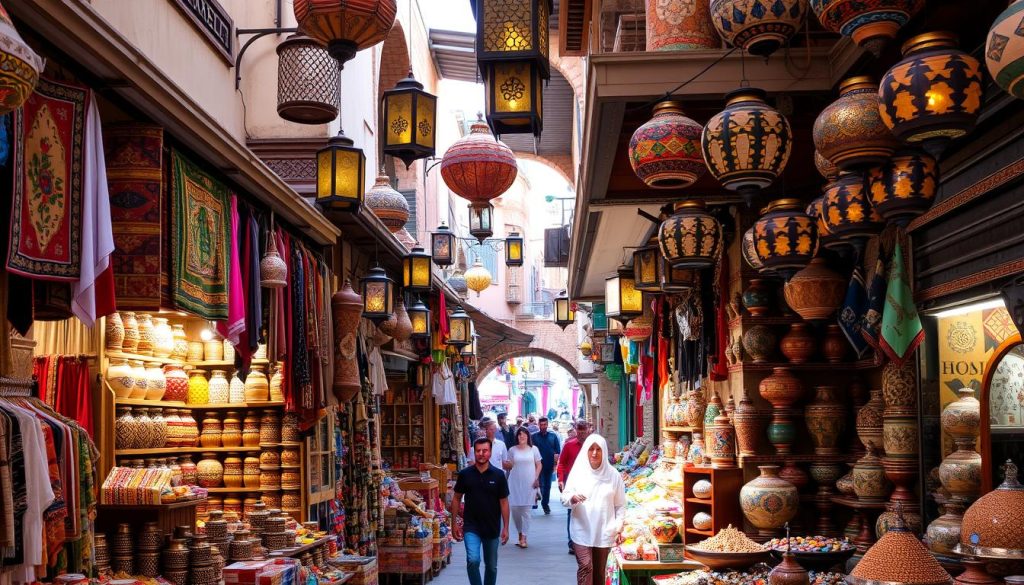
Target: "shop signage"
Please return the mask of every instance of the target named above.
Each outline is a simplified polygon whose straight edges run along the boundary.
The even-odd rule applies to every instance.
[[[226,10],[215,0],[171,0],[188,18],[194,25],[229,63],[233,62],[234,49],[233,38],[233,22]]]

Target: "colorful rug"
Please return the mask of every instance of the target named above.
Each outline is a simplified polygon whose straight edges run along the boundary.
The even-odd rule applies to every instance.
[[[86,87],[40,79],[35,91],[20,110],[15,110],[12,134],[13,186],[10,232],[11,242],[7,258],[8,271],[42,280],[75,281],[80,272],[81,200],[83,183],[85,122],[90,90]]]
[[[172,239],[171,252],[173,273],[170,280],[175,306],[210,320],[222,320],[228,318],[228,276],[229,270],[228,237],[230,230],[230,193],[227,187],[204,172],[176,151],[172,151],[171,188],[171,233]]]
[[[163,181],[163,128],[149,124],[125,123],[107,125],[103,127],[107,176],[110,196],[110,211],[116,248],[113,257],[116,296],[119,308],[129,310],[156,310],[160,309],[161,243],[161,224]]]

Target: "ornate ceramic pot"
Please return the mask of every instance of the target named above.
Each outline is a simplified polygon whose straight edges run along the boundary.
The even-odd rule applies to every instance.
[[[152,421],[153,435],[153,448],[162,448],[166,446],[168,429],[166,421],[163,415],[163,409],[159,408],[153,408],[150,412],[150,417]]]
[[[222,350],[223,360],[227,362],[234,362],[235,358],[235,349],[233,344],[229,340],[225,339],[222,343]]]
[[[792,309],[805,320],[826,320],[833,315],[845,297],[847,283],[845,278],[827,267],[823,258],[815,257],[808,266],[794,275],[784,286],[785,300]]]
[[[139,431],[137,448],[154,448],[158,439],[158,433],[149,414],[149,409],[136,407],[134,411],[135,415],[136,427]]]
[[[221,370],[212,370],[210,378],[208,382],[208,404],[223,404],[228,402],[230,394],[229,383],[225,376],[225,371]]]
[[[687,460],[695,464],[699,465],[703,463],[704,455],[704,440],[701,432],[694,431],[692,434],[692,439],[687,456]]]
[[[144,365],[147,379],[147,387],[145,399],[152,401],[159,401],[165,396],[166,390],[166,378],[161,368],[161,364],[157,362],[151,362]]]
[[[817,342],[808,325],[804,323],[794,323],[790,326],[790,330],[781,338],[779,345],[780,351],[791,363],[800,364],[808,362],[815,354],[817,347]]]
[[[183,424],[185,431],[183,434],[183,446],[188,447],[194,447],[198,445],[199,441],[199,427],[190,409],[183,409],[179,411],[179,417]]]
[[[136,353],[143,355],[153,355],[154,343],[154,325],[150,314],[144,313],[137,315],[139,338]]]
[[[969,387],[964,387],[958,390],[959,399],[947,405],[943,410],[941,416],[941,429],[955,438],[973,438],[978,435],[980,427],[980,403],[974,396],[974,390]]]
[[[736,442],[741,456],[755,455],[761,438],[761,418],[757,410],[744,391],[743,397],[731,417],[735,428]]]
[[[814,446],[815,454],[823,455],[839,453],[838,445],[840,437],[845,429],[846,415],[844,406],[838,397],[838,388],[834,386],[817,386],[815,399],[805,407],[805,421]]]
[[[751,226],[743,235],[741,243],[741,251],[744,259],[750,267],[760,272],[763,267],[763,263],[758,256],[755,248],[754,239],[754,226]]]
[[[710,515],[705,512],[697,512],[692,519],[693,527],[698,530],[709,530],[712,526],[712,519]]]
[[[759,385],[760,396],[773,405],[773,409],[783,409],[790,408],[800,400],[803,394],[803,386],[800,380],[793,375],[788,368],[775,367],[772,374],[762,379]]]
[[[947,501],[944,505],[940,505],[941,516],[928,525],[926,532],[926,540],[929,550],[938,554],[951,555],[954,549],[960,540],[964,507],[961,503],[954,501]]]
[[[171,325],[174,347],[169,357],[178,360],[185,360],[188,355],[188,341],[183,324],[177,323]]]
[[[703,429],[707,402],[702,390],[691,390],[688,395],[687,406],[687,420],[690,426],[695,429]]]
[[[882,164],[902,145],[884,123],[880,114],[877,94],[878,86],[870,77],[860,76],[847,79],[839,85],[840,97],[821,111],[813,126],[813,141],[818,152],[841,169],[848,170]]]
[[[648,187],[666,189],[687,187],[696,182],[707,170],[701,151],[701,141],[702,125],[684,115],[681,102],[668,100],[655,105],[652,118],[634,131],[629,144],[629,158],[634,172]]]
[[[246,402],[252,402],[267,401],[269,398],[269,383],[265,375],[261,366],[253,366],[245,381],[244,389]]]
[[[787,551],[783,555],[782,561],[772,569],[769,573],[767,581],[768,585],[806,585],[810,582],[808,572],[796,561],[791,553]]]
[[[223,341],[219,337],[203,342],[204,349],[203,354],[205,361],[220,361],[224,360],[223,349]]]
[[[197,465],[197,484],[201,487],[221,487],[224,473],[224,469],[222,464],[217,458],[216,453],[202,453],[202,458]]]
[[[346,402],[354,398],[361,388],[358,364],[356,360],[356,334],[362,310],[362,299],[352,288],[347,278],[343,287],[332,296],[332,309],[334,328],[335,362],[334,367],[333,392],[340,402]]]
[[[902,367],[891,361],[885,365],[882,375],[882,391],[885,409],[904,408],[916,408],[917,401],[916,396],[916,377],[914,371],[914,366],[913,362],[907,362]]]
[[[693,484],[692,488],[693,496],[700,499],[709,499],[711,498],[713,486],[708,480],[699,480]]]
[[[244,384],[238,376],[238,372],[236,370],[233,374],[229,383],[229,393],[228,402],[232,404],[240,404],[245,402],[245,397]]]
[[[105,379],[114,392],[116,398],[129,398],[133,393],[135,382],[135,378],[133,368],[128,364],[127,360],[118,358],[111,358],[106,372]]]
[[[728,417],[724,412],[720,412],[713,421],[707,434],[710,438],[707,452],[711,459],[713,465],[717,468],[734,467],[736,450],[735,431]]]
[[[915,217],[928,210],[937,192],[939,179],[937,162],[932,156],[912,149],[903,149],[884,164],[868,171],[865,180],[870,202],[875,211],[884,220],[904,226]]]
[[[264,410],[260,420],[260,444],[271,444],[281,442],[282,436],[280,420],[275,410]]]
[[[883,415],[883,445],[886,458],[903,459],[916,459],[918,452],[918,430],[917,417],[912,413],[902,413],[890,414],[888,408]]]
[[[184,434],[188,431],[184,428],[184,424],[180,418],[178,413],[178,409],[166,408],[163,417],[166,430],[166,438],[165,447],[180,447],[184,446]]]
[[[273,369],[273,373],[270,379],[269,386],[269,397],[271,401],[283,402],[285,399],[283,391],[284,379],[284,363],[276,363]]]
[[[299,448],[287,447],[282,449],[280,460],[280,465],[294,466],[301,464]],[[685,453],[678,453],[678,455],[685,455]]]
[[[779,471],[778,476],[796,486],[798,490],[803,490],[809,483],[809,475],[793,461],[787,461]]]
[[[165,392],[162,398],[167,401],[186,402],[188,395],[188,376],[180,365],[169,364],[164,366],[163,369],[165,384]]]
[[[166,318],[158,317],[152,318],[153,324],[153,355],[156,357],[165,358],[170,356],[174,350],[174,340],[172,330]]]
[[[764,279],[755,278],[750,280],[750,284],[747,289],[743,292],[741,300],[743,305],[751,315],[758,316],[767,314],[770,310],[771,304],[771,300],[770,296],[771,290]]]
[[[879,388],[870,390],[871,399],[857,412],[856,423],[857,434],[866,449],[872,448],[879,449],[883,448],[883,419],[884,403],[882,399],[882,392]]]
[[[139,432],[135,418],[130,407],[124,406],[118,406],[116,410],[117,417],[115,423],[115,449],[131,449],[138,448],[138,440]]]
[[[119,313],[115,312],[105,317],[105,348],[108,350],[121,351],[125,333],[123,323]]]
[[[217,411],[208,411],[203,419],[201,433],[199,438],[201,447],[208,448],[222,446],[221,439],[223,429],[221,421],[217,416]]]
[[[277,489],[281,488],[281,471],[280,467],[265,466],[261,466],[260,473],[260,489]]]
[[[134,353],[137,351],[139,338],[139,327],[137,319],[134,312],[120,312],[121,318],[124,328],[124,336],[122,341],[121,350],[127,353]]]
[[[836,480],[835,485],[836,489],[842,494],[848,496],[855,495],[853,476],[853,464],[847,464],[850,468],[845,475]]]
[[[891,502],[887,507],[886,511],[879,515],[875,525],[875,531],[876,537],[880,539],[891,529],[898,525],[898,516],[893,509]],[[923,528],[921,516],[917,512],[904,510],[902,523],[908,531],[916,535],[922,532]]]
[[[223,462],[223,473],[222,480],[225,487],[232,488],[239,488],[243,486],[244,480],[243,461],[236,453],[229,453],[225,458]]]
[[[886,41],[896,37],[898,30],[926,5],[925,0],[810,0],[810,6],[825,29],[851,38],[859,45],[877,56]]]
[[[243,422],[242,439],[244,447],[254,447],[259,445],[260,441],[260,419],[257,411],[249,411],[246,415]]]
[[[184,455],[179,460],[179,465],[182,475],[182,483],[185,485],[197,485],[197,466],[192,460],[191,455]]]
[[[282,418],[281,431],[281,441],[293,443],[299,442],[302,440],[298,430],[298,415],[293,412],[286,412]]]
[[[773,331],[769,328],[763,325],[756,325],[751,327],[743,334],[742,341],[743,347],[749,355],[753,363],[762,363],[768,361],[773,355],[776,345],[777,339]]]
[[[843,171],[838,179],[830,183],[824,193],[820,220],[829,234],[829,247],[833,248],[847,243],[858,244],[880,232],[884,227],[884,220],[869,203],[869,196],[862,174],[854,172]]]
[[[680,51],[700,49],[716,49],[720,47],[720,40],[712,22],[710,5],[698,0],[646,0],[646,51]]]
[[[889,487],[881,462],[875,454],[874,449],[869,448],[868,454],[863,457],[855,464],[852,474],[854,492],[859,499],[868,502],[883,502],[889,493]]]
[[[224,447],[237,447],[242,445],[242,422],[237,411],[228,411],[225,416],[222,425],[221,442]]]
[[[746,519],[759,530],[759,534],[767,535],[775,532],[795,516],[799,508],[799,495],[796,486],[778,477],[779,466],[758,466],[762,475],[743,486],[740,491],[740,505]]]
[[[837,324],[828,324],[822,344],[822,354],[828,363],[840,363],[844,361],[850,347],[848,341],[840,328]]]
[[[670,217],[663,221],[658,230],[659,247],[666,263],[674,269],[700,269],[710,267],[716,262],[723,239],[721,224],[705,208],[704,203],[699,200],[688,200],[674,204],[674,212]]]
[[[134,384],[129,398],[136,399],[144,399],[147,393],[148,389],[149,378],[146,372],[143,362],[138,360],[133,360],[129,362],[134,380]]]
[[[806,0],[784,0],[772,3],[769,8],[757,0],[712,0],[710,4],[713,23],[718,32],[726,42],[734,46],[741,47],[751,54],[767,57],[783,45],[803,26],[808,7]]]
[[[799,199],[786,198],[772,201],[754,225],[754,240],[755,252],[763,265],[761,272],[773,272],[788,280],[798,271],[806,267],[818,250],[818,245],[816,221],[809,216]]]
[[[808,468],[811,479],[818,485],[818,493],[831,493],[834,488],[836,483],[843,475],[843,467],[838,464],[824,463],[812,463]]]
[[[1024,85],[1020,84],[1024,76],[1024,72],[1021,68],[1024,63],[1024,39],[1017,33],[1024,4],[1015,0],[995,19],[988,34],[985,48],[986,68],[996,83],[1008,93],[1019,99],[1024,99]]]
[[[205,375],[205,370],[195,369],[189,371],[188,391],[187,403],[201,405],[209,403],[209,385]]]
[[[261,452],[259,458],[259,465],[276,466],[282,464],[281,455],[275,447],[266,447]]]
[[[973,437],[962,437],[956,439],[957,450],[945,457],[939,467],[939,475],[942,485],[951,495],[954,501],[969,502],[977,498],[980,492],[982,458],[980,454],[975,451],[975,441]]]
[[[706,431],[713,425],[717,416],[723,412],[722,403],[717,393],[712,388],[710,392],[711,397],[705,408],[703,427]],[[706,451],[710,451],[710,443],[706,441]],[[705,431],[705,438],[709,434]]]

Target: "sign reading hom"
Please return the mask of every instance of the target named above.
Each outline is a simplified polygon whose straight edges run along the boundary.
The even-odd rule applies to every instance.
[[[233,22],[225,9],[215,0],[171,0],[187,17],[229,63],[233,62]]]

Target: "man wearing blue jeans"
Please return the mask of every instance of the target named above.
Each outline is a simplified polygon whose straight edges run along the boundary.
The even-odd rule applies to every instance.
[[[548,432],[549,419],[542,416],[539,420],[539,432],[532,434],[532,442],[541,454],[542,467],[540,477],[540,484],[541,504],[545,515],[551,514],[549,505],[551,485],[556,462],[561,450],[560,440],[556,433]]]
[[[464,540],[467,554],[467,570],[470,585],[497,585],[497,555],[499,543],[503,545],[508,542],[509,509],[508,500],[509,490],[504,471],[490,465],[492,440],[480,437],[474,443],[474,465],[461,470],[457,476],[452,507],[453,521],[453,535],[456,540]],[[480,573],[481,549],[485,566],[483,580]]]

